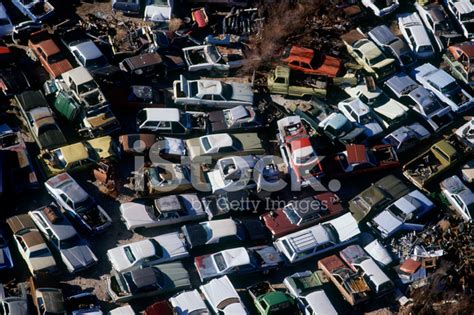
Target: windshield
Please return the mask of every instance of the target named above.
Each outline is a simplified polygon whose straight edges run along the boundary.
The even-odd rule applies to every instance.
[[[60,248],[63,249],[67,249],[80,245],[81,241],[80,237],[76,234],[75,235],[67,239],[63,240],[60,241]]]
[[[59,149],[52,152],[51,152],[54,162],[55,166],[60,169],[64,169],[66,166],[66,161],[65,161],[61,151]]]
[[[209,152],[211,149],[212,148],[208,137],[202,137],[201,139],[201,143],[203,148],[205,152]]]
[[[408,215],[395,205],[391,205],[388,209],[395,217],[399,218],[400,221],[405,221],[408,217]]]
[[[57,53],[47,57],[48,63],[50,63],[51,64],[59,62],[65,59],[64,55],[60,52]]]
[[[209,46],[206,48],[209,56],[212,61],[212,62],[217,63],[223,63],[222,57],[218,51],[217,50],[215,46]]]
[[[222,271],[226,269],[226,263],[222,253],[218,253],[213,256],[215,263],[219,271]]]
[[[474,11],[473,11],[459,15],[462,17],[460,18],[462,22],[470,22],[468,21],[474,20]]]
[[[101,56],[99,57],[94,59],[86,60],[86,62],[85,66],[88,68],[97,68],[104,67],[107,63],[105,56]]]
[[[8,25],[11,23],[6,19],[0,19],[0,26]]]
[[[371,123],[374,120],[371,114],[369,113],[366,114],[361,116],[359,116],[359,123],[363,125]]]
[[[124,252],[129,262],[132,263],[136,260],[136,257],[134,255],[132,250],[130,246],[125,246],[124,248]]]
[[[81,201],[75,202],[76,210],[81,211],[81,210],[83,211],[89,209],[95,205],[95,203],[93,199],[89,196],[88,197]]]
[[[385,56],[381,54],[376,57],[369,60],[369,64],[371,65],[375,65],[383,61],[384,59],[385,61]]]
[[[431,98],[431,102],[427,102],[429,103],[423,105],[424,110],[426,114],[426,115],[430,115],[435,112],[443,108],[441,104],[433,98]]]
[[[445,87],[441,87],[441,92],[446,94],[455,92],[459,87],[455,81],[454,81],[449,84],[444,86]]]
[[[78,93],[81,94],[89,92],[99,88],[98,87],[97,84],[93,81],[88,81],[78,86]]]
[[[300,219],[300,218],[295,211],[293,206],[294,205],[290,204],[282,209],[284,210],[283,211],[286,216],[291,223],[297,225]]]
[[[50,256],[50,251],[46,248],[44,248],[39,250],[31,252],[30,254],[30,258],[37,257],[43,257]]]
[[[140,126],[146,121],[147,115],[146,111],[144,110],[142,110],[138,112],[137,117],[137,125]]]
[[[427,45],[422,45],[424,46],[420,46],[418,49],[418,52],[421,53],[428,53],[433,51],[431,46]]]
[[[296,164],[303,164],[307,163],[312,160],[312,159],[316,157],[316,155],[314,151],[311,151],[309,154],[305,155],[298,154],[297,156],[295,153],[294,158],[294,160]]]

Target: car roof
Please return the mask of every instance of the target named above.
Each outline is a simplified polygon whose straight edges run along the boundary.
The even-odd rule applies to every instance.
[[[236,267],[249,264],[250,262],[250,257],[248,252],[246,248],[244,247],[238,247],[240,248],[235,248],[224,250],[221,253],[228,267]]]
[[[198,86],[198,94],[201,95],[205,95],[209,94],[218,95],[222,94],[223,88],[223,82],[215,80],[198,80],[189,82],[197,82]]]
[[[392,41],[392,40],[397,38],[389,28],[385,25],[379,25],[371,30],[369,33],[370,34],[383,44],[387,44]]]
[[[25,214],[19,214],[21,215],[14,216],[7,219],[6,221],[12,231],[13,234],[17,234],[16,233],[25,229],[36,229],[36,227],[33,221],[29,215]]]
[[[310,64],[314,57],[315,53],[313,49],[296,46],[292,46],[290,52],[290,57],[296,58],[305,63],[306,63]]]
[[[51,313],[55,313],[59,314],[65,312],[65,308],[63,296],[62,292],[58,289],[48,288],[42,288],[40,290],[44,303],[44,307],[46,312]]]
[[[60,150],[66,162],[69,163],[73,162],[87,159],[89,156],[89,154],[86,148],[83,143],[79,142],[74,144],[68,145],[57,149],[55,150]]]
[[[421,75],[430,79],[430,81],[435,82],[439,87],[443,87],[448,85],[455,81],[455,79],[442,69],[439,69],[435,67],[429,63],[426,63],[422,65],[415,69],[415,72],[421,72]]]
[[[393,76],[389,79],[387,80],[385,84],[391,88],[392,90],[398,94],[402,95],[406,95],[408,92],[413,90],[414,88],[419,86],[420,85],[406,74],[402,72]]]
[[[366,146],[362,144],[351,144],[347,146],[346,145],[347,155],[347,159],[349,164],[357,164],[370,162],[369,161],[367,154]]]
[[[60,212],[59,207],[53,204],[47,206],[40,210],[41,216],[44,220],[52,229],[60,240],[69,238],[73,236],[77,235],[77,232],[61,211]],[[56,221],[52,220],[53,215],[58,220]]]
[[[438,5],[434,4],[427,7],[426,6],[426,10],[431,18],[435,23],[438,22],[442,22],[446,20],[447,18],[446,14],[441,5]]]
[[[73,45],[81,54],[86,60],[90,60],[98,58],[104,55],[102,53],[95,43],[91,40],[87,40],[76,44],[77,45]]]
[[[153,121],[172,121],[170,122],[178,121],[180,120],[180,116],[181,112],[178,108],[147,108],[143,110],[145,111],[147,115],[147,119]]]
[[[32,248],[32,247],[37,245],[44,244],[45,243],[39,231],[32,231],[22,235],[22,238],[28,248]]]
[[[80,85],[86,82],[93,81],[93,78],[89,71],[84,67],[81,66],[65,72],[61,75],[62,77],[65,81],[72,80],[76,85]]]
[[[431,42],[428,36],[421,20],[416,12],[409,14],[401,14],[399,17],[399,22],[407,28],[412,28],[411,32],[414,39],[417,44],[422,45],[427,45],[431,46]]]

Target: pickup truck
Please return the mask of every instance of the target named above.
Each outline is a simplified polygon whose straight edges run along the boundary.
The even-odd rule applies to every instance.
[[[280,314],[294,314],[296,311],[296,306],[294,298],[284,292],[278,291],[273,288],[269,282],[261,282],[246,288],[249,293],[259,314],[263,315]]]
[[[58,114],[75,125],[80,135],[92,138],[94,137],[112,134],[120,128],[118,121],[110,109],[109,104],[99,87],[85,67],[79,67],[70,71],[63,73],[60,78],[48,81],[44,84],[45,95],[54,98],[53,106]]]
[[[305,75],[299,75],[291,72],[289,67],[283,66],[277,66],[273,72],[267,77],[267,86],[270,93],[275,94],[279,94],[296,97],[316,96],[326,98],[327,78]]]
[[[341,36],[341,38],[345,45],[350,55],[366,70],[368,74],[373,75],[378,80],[382,80],[395,73],[396,69],[395,64],[395,60],[392,58],[387,58],[380,49],[359,30],[355,29]]]
[[[467,41],[462,43],[449,46],[446,52],[442,57],[445,64],[447,65],[449,70],[454,77],[473,88],[474,88],[474,42],[470,41]]]
[[[453,136],[453,137],[440,141],[431,146],[429,149],[413,159],[403,166],[403,175],[407,178],[416,186],[421,189],[424,189],[438,177],[457,165],[463,161],[465,157],[469,156],[472,150],[467,147]]]

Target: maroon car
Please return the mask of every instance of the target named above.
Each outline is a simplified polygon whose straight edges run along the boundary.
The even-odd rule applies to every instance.
[[[311,197],[291,201],[284,207],[275,211],[271,211],[261,216],[266,226],[271,232],[274,238],[278,238],[285,235],[305,228],[327,220],[343,213],[343,209],[339,197],[335,194],[331,192],[323,192]]]

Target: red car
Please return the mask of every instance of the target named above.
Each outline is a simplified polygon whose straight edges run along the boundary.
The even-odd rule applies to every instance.
[[[287,63],[289,67],[295,70],[303,72],[307,74],[322,75],[329,77],[336,77],[342,69],[342,61],[338,58],[327,55],[317,53],[312,49],[293,46],[290,50],[288,56],[282,60]]]
[[[285,207],[267,213],[261,216],[266,226],[271,232],[274,238],[277,238],[305,228],[327,220],[343,213],[343,209],[339,197],[335,194],[331,192],[322,192],[312,197],[304,198],[300,200],[290,201]]]
[[[369,148],[361,144],[351,144],[346,146],[346,151],[345,151],[328,156],[323,159],[321,164],[326,174],[336,178],[358,175],[398,167],[400,163],[393,147],[389,144],[377,145]]]

